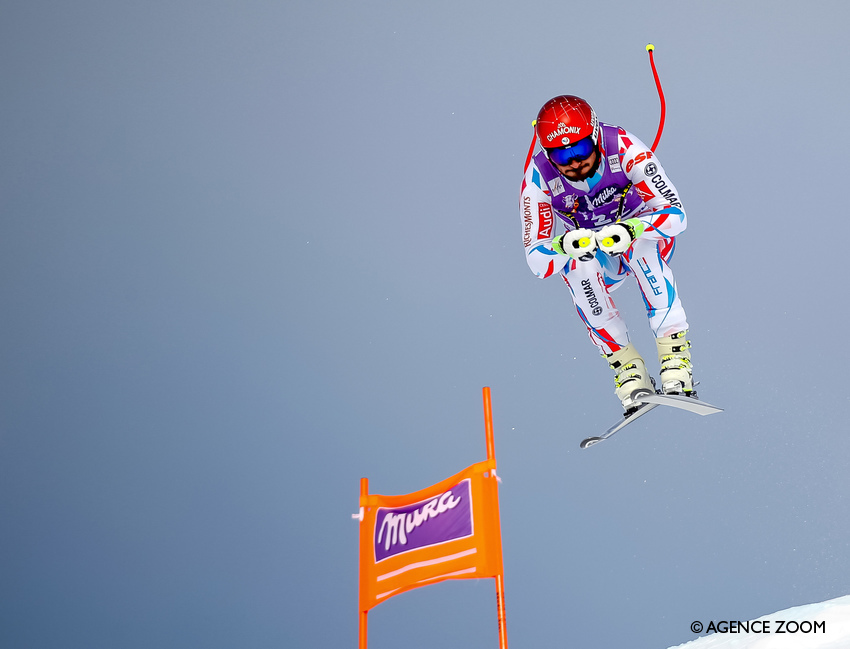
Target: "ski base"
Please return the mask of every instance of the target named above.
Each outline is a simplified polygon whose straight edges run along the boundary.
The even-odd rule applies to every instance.
[[[723,411],[723,409],[693,397],[677,394],[649,393],[636,396],[635,400],[642,403],[661,405],[665,405],[685,410],[703,416]]]
[[[580,444],[580,448],[585,449],[609,438],[629,424],[660,405],[677,408],[703,416],[720,412],[724,409],[692,397],[674,394],[652,393],[648,392],[634,396],[635,401],[640,404],[637,408],[625,414],[622,420],[610,428],[603,434],[599,436],[586,438]]]
[[[621,421],[607,430],[603,435],[595,437],[591,437],[584,439],[579,446],[584,449],[603,441],[613,435],[621,429],[635,420],[657,407],[660,404],[646,403],[629,413],[625,414]]]

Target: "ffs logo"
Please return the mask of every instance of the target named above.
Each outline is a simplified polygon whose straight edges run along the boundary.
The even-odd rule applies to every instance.
[[[644,151],[639,154],[633,159],[629,161],[626,165],[625,170],[628,174],[632,169],[634,165],[650,159],[653,155],[651,151]]]

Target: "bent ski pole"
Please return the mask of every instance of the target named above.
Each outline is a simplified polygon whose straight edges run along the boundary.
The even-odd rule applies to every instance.
[[[661,109],[660,120],[657,133],[651,149],[654,152],[660,140],[664,125],[666,113],[666,105],[664,96],[659,77],[656,68],[653,55],[654,45],[650,43],[646,47],[659,96],[661,105]]]
[[[536,132],[534,132],[527,156],[525,162],[524,169],[523,173],[525,174],[531,161],[535,146],[536,142]],[[535,128],[537,120],[536,119],[532,121],[532,127]]]

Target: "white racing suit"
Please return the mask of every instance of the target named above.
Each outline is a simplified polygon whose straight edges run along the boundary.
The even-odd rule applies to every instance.
[[[688,325],[678,294],[674,277],[668,264],[674,252],[676,236],[686,228],[686,216],[675,188],[652,151],[635,136],[616,126],[600,124],[601,161],[595,175],[586,181],[572,182],[561,175],[542,151],[534,156],[526,171],[522,185],[520,204],[526,259],[531,270],[541,279],[560,273],[570,290],[577,312],[586,326],[591,339],[603,354],[612,354],[629,343],[628,329],[610,294],[628,275],[634,275],[643,296],[650,327],[657,338],[686,330]],[[640,218],[646,229],[622,256],[610,256],[597,249],[594,259],[581,261],[553,251],[552,240],[559,230],[583,228],[598,230],[604,226],[627,218]]]

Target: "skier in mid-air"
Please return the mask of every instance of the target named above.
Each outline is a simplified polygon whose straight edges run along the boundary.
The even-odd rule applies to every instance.
[[[615,392],[627,414],[637,409],[636,393],[656,390],[645,362],[630,340],[628,329],[610,294],[628,275],[634,275],[643,296],[650,327],[655,336],[660,367],[660,388],[663,393],[695,396],[687,321],[669,263],[674,251],[676,236],[686,229],[686,215],[677,192],[654,153],[636,137],[621,127],[600,123],[593,108],[583,99],[570,95],[560,95],[543,104],[535,122],[535,135],[542,149],[530,159],[522,184],[520,204],[526,259],[531,270],[541,279],[560,273],[569,288],[576,309],[594,342],[615,373]]]

